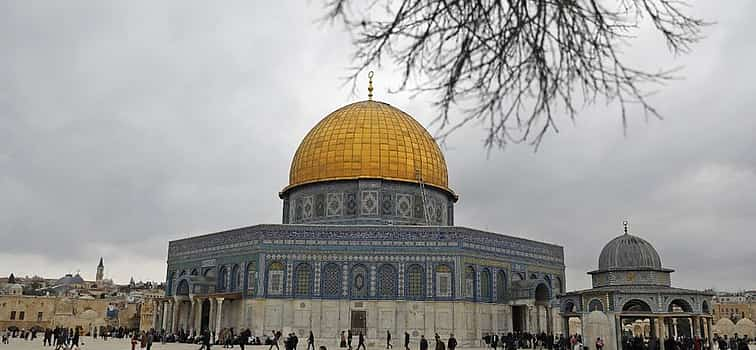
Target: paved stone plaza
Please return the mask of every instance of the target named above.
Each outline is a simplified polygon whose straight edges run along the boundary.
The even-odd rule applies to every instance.
[[[81,337],[85,344],[80,348],[83,350],[87,349],[96,350],[126,350],[131,349],[130,341],[126,340],[112,339],[107,341],[97,340],[93,340],[87,337]],[[37,341],[24,341],[13,339],[10,344],[6,345],[0,344],[0,349],[26,350],[35,349],[54,349],[51,347],[43,347],[41,340]],[[155,343],[152,348],[154,350],[171,349],[169,350],[195,350],[199,348],[199,345],[187,344],[165,344]],[[246,349],[261,350],[267,350],[269,346],[247,346]],[[490,348],[462,348],[466,350],[490,350]],[[418,344],[411,344],[411,350],[418,350]],[[751,344],[749,350],[756,350],[756,345]],[[213,346],[213,349],[223,349],[222,345]],[[383,349],[383,347],[368,347],[373,350]],[[299,346],[298,349],[303,350],[307,348],[304,346]],[[401,344],[395,348],[401,350]],[[327,347],[330,349],[339,349],[336,347]],[[431,349],[434,344],[431,339]],[[238,345],[233,348],[239,349]],[[280,348],[283,349],[283,344]]]

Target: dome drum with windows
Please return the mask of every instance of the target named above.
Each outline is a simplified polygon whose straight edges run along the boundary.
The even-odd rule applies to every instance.
[[[458,196],[449,188],[446,162],[440,148],[427,130],[408,114],[384,102],[366,100],[345,106],[331,113],[323,119],[304,137],[295,154],[290,168],[289,183],[279,194],[284,201],[283,215],[284,223],[350,224],[386,224],[453,225],[453,205]]]

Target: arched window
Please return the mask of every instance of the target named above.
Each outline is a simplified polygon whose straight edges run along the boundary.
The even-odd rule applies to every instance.
[[[538,277],[536,273],[531,273],[530,278],[531,280],[538,279]]]
[[[497,282],[496,280],[497,293],[496,302],[505,302],[507,293],[507,276],[505,270],[499,270],[497,274]]]
[[[486,268],[481,270],[480,282],[481,286],[481,298],[486,301],[490,300],[492,295],[491,280],[491,275],[490,271]]]
[[[251,296],[254,295],[256,284],[256,266],[255,262],[248,262],[246,268],[246,285],[247,295]]]
[[[423,296],[423,267],[419,265],[415,264],[408,267],[407,272],[407,296],[417,298]]]
[[[452,279],[451,268],[447,265],[438,265],[436,268],[436,297],[452,297]]]
[[[378,295],[381,297],[392,297],[396,296],[397,292],[397,276],[396,271],[392,265],[388,264],[383,264],[380,268],[378,272]]]
[[[224,265],[220,270],[218,276],[218,280],[217,287],[218,285],[218,290],[226,290],[228,279],[227,281],[228,270]]]
[[[475,269],[471,266],[467,266],[464,271],[464,293],[463,293],[466,298],[475,298],[475,286],[476,274]]]
[[[622,308],[622,311],[633,312],[651,312],[651,309],[649,305],[645,302],[641,300],[637,299],[632,299],[625,303]]]
[[[539,283],[536,287],[535,291],[534,292],[534,296],[536,303],[546,303],[549,301],[550,297],[550,291],[548,286],[544,283]]]
[[[198,271],[196,268],[192,270],[190,274],[193,276],[194,276],[198,275]]]
[[[693,309],[691,305],[686,300],[680,299],[676,299],[671,302],[670,303],[668,307],[668,312],[683,312],[692,313]]]
[[[368,288],[367,269],[362,265],[357,265],[352,268],[351,279],[351,295],[354,297],[368,297]]]
[[[298,296],[306,296],[310,295],[311,285],[311,268],[309,264],[304,263],[297,265],[295,271],[295,283],[294,294]]]
[[[268,270],[268,295],[283,295],[284,277],[284,265],[279,262],[274,262],[269,265]]]
[[[322,296],[337,297],[340,295],[342,279],[341,274],[341,268],[336,263],[330,263],[324,266],[321,279],[322,281],[321,292]]]
[[[592,299],[589,303],[588,307],[589,311],[589,312],[596,311],[604,311],[603,303],[598,299]]]
[[[187,271],[186,270],[182,270],[179,275],[179,277],[181,277],[187,274]]]
[[[240,270],[238,265],[234,265],[231,270],[230,281],[228,290],[231,291],[237,290],[240,283],[240,274],[239,270]]]
[[[702,312],[706,314],[710,314],[710,310],[709,305],[707,301],[703,301],[702,306]]]
[[[577,307],[575,303],[573,301],[569,300],[563,303],[562,312],[565,313],[576,313],[577,311]]]
[[[176,295],[188,295],[189,293],[189,285],[187,281],[188,280],[183,279],[185,280],[181,280],[178,285],[176,291]]]

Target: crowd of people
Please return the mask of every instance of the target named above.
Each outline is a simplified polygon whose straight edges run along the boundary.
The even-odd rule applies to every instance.
[[[719,350],[749,350],[749,344],[755,340],[750,338],[746,335],[739,337],[737,333],[735,333],[734,336],[728,339],[727,335],[720,337],[716,334],[713,339],[715,343]]]
[[[26,341],[33,341],[39,338],[42,338],[43,347],[50,347],[56,350],[73,350],[80,349],[84,344],[81,336],[87,335],[97,339],[98,337],[105,341],[109,338],[119,338],[117,339],[140,337],[140,332],[137,330],[130,330],[123,328],[104,327],[85,333],[83,329],[79,328],[67,328],[63,327],[49,328],[44,329],[39,327],[36,327],[29,330],[14,328],[0,332],[3,344],[10,344],[10,339],[16,339]],[[141,338],[147,339],[146,332],[141,332]]]
[[[246,345],[267,345],[269,350],[281,350],[279,343],[283,342],[284,350],[298,350],[299,338],[293,331],[284,337],[283,332],[274,330],[268,335],[262,337],[254,336],[249,328],[238,333],[232,328],[223,328],[217,333],[207,330],[200,332],[187,332],[181,329],[175,334],[153,329],[146,331],[130,330],[122,328],[102,328],[93,330],[90,334],[95,340],[99,337],[106,341],[109,337],[121,339],[126,338],[130,340],[132,350],[141,349],[150,350],[154,342],[169,343],[175,342],[197,344],[200,350],[210,350],[213,345],[231,348],[237,345],[244,350]],[[603,350],[605,340],[598,338],[591,344],[585,344],[580,334],[570,335],[532,334],[525,332],[514,332],[500,335],[487,333],[482,339],[488,348],[506,350],[529,349],[568,350]],[[11,338],[29,341],[42,338],[43,346],[59,350],[78,349],[84,344],[81,340],[82,330],[58,327],[53,329],[9,329],[0,333],[2,344],[8,344]],[[749,350],[749,345],[754,339],[736,334],[732,337],[715,335],[713,339],[714,349],[709,349],[708,339],[697,337],[681,337],[664,339],[664,350]],[[635,336],[629,333],[623,335],[620,342],[622,350],[662,350],[658,339]],[[341,331],[339,342],[339,348],[351,350],[366,350],[366,340],[363,332]],[[434,350],[456,350],[458,342],[452,333],[445,342],[437,332],[434,337]],[[430,345],[424,334],[420,336],[416,346],[421,350],[429,350]],[[307,346],[305,350],[315,350],[315,335],[310,331],[306,339]],[[386,331],[385,340],[386,349],[393,349],[392,336],[391,331]],[[404,332],[404,350],[408,350],[412,347],[410,333]],[[318,350],[326,350],[325,346],[320,346]]]
[[[526,349],[572,350],[583,350],[583,343],[582,336],[578,334],[566,336],[567,335],[554,335],[545,333],[533,334],[526,332],[511,332],[500,336],[496,334],[488,334],[483,337],[485,344],[494,349],[499,348],[507,350]]]

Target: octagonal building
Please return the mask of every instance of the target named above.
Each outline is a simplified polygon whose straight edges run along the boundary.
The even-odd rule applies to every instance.
[[[293,157],[287,186],[278,194],[283,202],[282,223],[254,225],[169,242],[166,297],[159,301],[154,322],[169,332],[195,332],[208,329],[219,333],[222,328],[250,329],[255,336],[263,337],[275,329],[295,333],[302,337],[312,330],[319,344],[335,346],[342,331],[363,332],[369,345],[384,342],[388,330],[398,344],[406,331],[416,345],[421,334],[431,338],[436,332],[445,339],[453,332],[462,345],[479,345],[484,334],[515,331],[550,332],[559,321],[555,295],[564,291],[564,254],[561,246],[454,225],[454,205],[459,198],[450,187],[444,155],[430,134],[409,115],[386,103],[369,100],[346,105],[323,118],[304,138]]]

